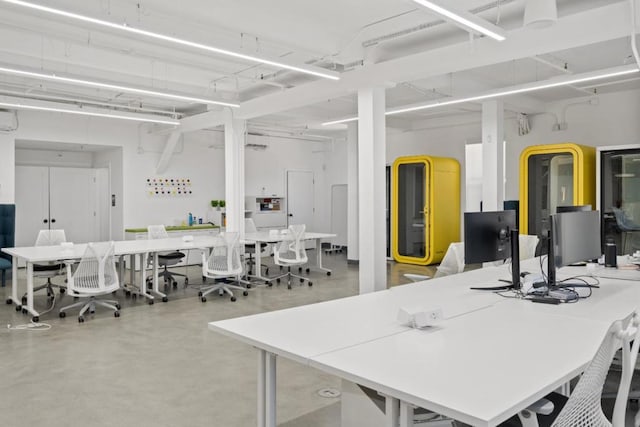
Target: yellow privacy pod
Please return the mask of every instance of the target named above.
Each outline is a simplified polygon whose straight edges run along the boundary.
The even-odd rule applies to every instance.
[[[393,165],[391,215],[392,256],[397,262],[426,265],[440,262],[451,242],[460,241],[460,166],[457,160],[450,158],[444,158],[422,155],[397,158]]]
[[[595,210],[595,148],[571,143],[554,144],[531,146],[522,151],[520,158],[520,234],[530,234],[545,237],[544,233],[548,228],[548,219],[550,214],[555,214],[558,206],[589,205]]]

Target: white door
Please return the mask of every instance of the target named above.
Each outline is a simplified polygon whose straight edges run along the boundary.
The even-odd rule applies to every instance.
[[[95,169],[79,168],[70,168],[50,167],[50,220],[52,229],[64,229],[67,241],[79,243],[84,243],[99,240],[99,228],[97,218],[97,190]]]
[[[44,229],[49,229],[49,168],[38,166],[16,166],[15,171],[15,192],[16,214],[15,245],[19,247],[24,246],[34,246],[39,230]]]
[[[314,176],[312,171],[287,171],[287,225],[298,224],[306,224],[306,231],[314,231]]]

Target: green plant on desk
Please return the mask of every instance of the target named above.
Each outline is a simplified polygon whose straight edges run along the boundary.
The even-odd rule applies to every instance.
[[[211,207],[214,208],[218,208],[219,210],[219,205],[220,201],[216,200],[211,200]]]
[[[219,202],[219,206],[222,208],[223,208],[227,205],[226,204],[225,200],[220,200]]]

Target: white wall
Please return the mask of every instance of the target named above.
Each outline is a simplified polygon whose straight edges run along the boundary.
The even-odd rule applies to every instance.
[[[124,216],[123,199],[123,189],[124,185],[123,172],[123,152],[122,147],[115,147],[112,149],[99,151],[94,154],[92,167],[97,168],[106,168],[109,172],[109,193],[110,197],[109,204],[111,212],[110,225],[110,234],[112,240],[119,240],[124,238],[124,227],[123,220]],[[115,206],[112,206],[111,200],[111,196],[115,196]]]
[[[82,168],[91,168],[93,163],[93,152],[87,152],[66,151],[46,150],[37,150],[16,148],[15,153],[15,165],[45,166],[75,167]],[[20,146],[20,140],[16,141]]]
[[[15,204],[15,140],[12,133],[0,133],[0,203],[5,204]]]

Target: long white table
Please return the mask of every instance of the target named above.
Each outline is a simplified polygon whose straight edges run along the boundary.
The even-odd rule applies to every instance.
[[[2,251],[12,256],[12,282],[11,297],[5,302],[17,304],[15,309],[30,313],[34,317],[34,321],[38,320],[39,314],[35,309],[33,303],[33,264],[54,261],[76,260],[80,259],[86,250],[87,244],[76,244],[68,247],[59,245],[51,246],[3,248]],[[150,294],[146,288],[146,268],[141,268],[139,285],[134,292],[148,299],[151,304],[154,300],[154,295],[162,298],[165,303],[168,297],[159,290],[157,267],[157,258],[158,252],[177,250],[202,249],[213,247],[217,241],[216,236],[199,236],[187,243],[181,238],[172,238],[160,239],[115,241],[114,255],[121,258],[128,255],[132,257],[141,256],[141,265],[146,265],[147,256],[151,253],[154,257],[153,286]],[[26,305],[22,306],[22,300],[18,297],[17,280],[18,259],[26,260],[27,296]],[[132,268],[131,280],[134,281],[134,272]]]
[[[276,356],[285,357],[374,389],[387,397],[387,426],[396,427],[399,419],[402,427],[410,426],[414,404],[477,426],[495,426],[579,374],[593,356],[611,322],[630,313],[640,301],[640,287],[629,281],[600,279],[601,288],[593,290],[591,298],[574,303],[554,306],[522,300],[503,298],[491,292],[469,290],[470,285],[497,285],[497,278],[509,278],[507,267],[493,267],[393,288],[380,292],[279,311],[210,323],[209,328],[258,348],[258,426],[276,427]],[[399,324],[396,319],[398,308],[417,304],[425,307],[442,306],[446,318],[439,326],[422,330],[414,330]],[[559,278],[572,276],[586,271],[574,269],[558,272]],[[537,260],[522,264],[529,271],[536,272]]]
[[[261,275],[261,252],[259,249],[260,243],[272,244],[291,239],[288,234],[274,233],[273,234],[267,231],[259,231],[261,232],[245,233],[244,242],[252,242],[256,244],[255,259],[255,274],[251,276],[269,283],[270,279]],[[316,265],[308,268],[315,270],[331,275],[331,270],[324,267],[322,263],[322,251],[321,245],[323,239],[330,239],[338,235],[330,233],[304,232],[303,240],[315,240]]]

